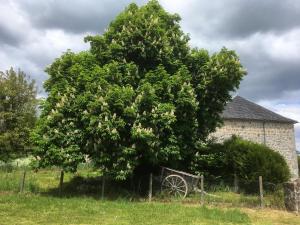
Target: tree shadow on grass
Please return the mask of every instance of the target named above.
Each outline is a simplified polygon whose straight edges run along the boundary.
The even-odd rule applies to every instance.
[[[69,182],[64,182],[61,191],[59,187],[50,189],[45,192],[42,192],[41,195],[57,197],[65,198],[80,197],[90,197],[98,200],[102,199],[102,184],[103,180],[102,177],[89,177],[75,176]],[[142,197],[141,193],[137,193],[136,186],[130,181],[117,181],[106,179],[105,182],[104,193],[103,198],[107,200],[111,200],[124,199],[131,201],[137,201]]]

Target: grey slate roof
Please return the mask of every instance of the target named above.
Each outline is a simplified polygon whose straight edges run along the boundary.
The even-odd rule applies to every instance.
[[[265,108],[252,102],[245,99],[239,96],[237,96],[233,98],[231,102],[228,102],[221,116],[225,119],[232,119],[249,120],[268,121],[272,122],[293,123],[297,123],[297,121],[284,117]]]

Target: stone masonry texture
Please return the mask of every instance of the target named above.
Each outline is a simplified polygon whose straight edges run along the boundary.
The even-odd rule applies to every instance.
[[[247,140],[262,144],[265,144],[272,149],[280,153],[286,160],[291,172],[292,179],[298,178],[298,165],[296,151],[295,141],[294,126],[292,123],[272,122],[267,122],[251,120],[228,119],[224,119],[224,125],[216,130],[211,136],[216,138],[219,141],[223,141],[235,135]]]
[[[298,213],[300,212],[300,179],[296,179],[296,180],[292,182],[288,182],[284,184],[284,199],[286,208],[288,211],[292,211]]]

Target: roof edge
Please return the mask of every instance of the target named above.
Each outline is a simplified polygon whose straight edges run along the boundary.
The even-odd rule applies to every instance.
[[[254,119],[242,118],[226,117],[222,117],[224,121],[225,120],[232,120],[247,121],[266,122],[281,123],[290,124],[294,124],[299,123],[298,121],[287,118],[288,119],[291,121],[286,121],[270,120]]]
[[[261,118],[251,118],[237,117],[229,115],[224,114],[224,113],[226,110],[226,105],[221,116],[224,120],[225,119],[246,120],[272,122],[285,123],[294,124],[299,123],[298,121],[288,118],[277,113],[273,111],[258,104],[248,100],[238,95],[237,95],[230,101],[227,103],[229,105],[234,102],[236,103],[232,104],[234,105],[237,103],[236,102],[240,102],[244,103],[250,107],[254,109],[259,109],[263,112],[264,111],[269,114],[272,115],[272,114],[276,116],[274,119],[270,118],[271,119],[265,118],[267,119]],[[276,118],[277,116],[277,120]]]

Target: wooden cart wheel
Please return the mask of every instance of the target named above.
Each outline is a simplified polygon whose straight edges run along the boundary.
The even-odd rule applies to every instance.
[[[165,177],[162,183],[161,190],[162,188],[162,193],[165,193],[171,196],[173,196],[179,198],[185,198],[188,192],[188,187],[187,183],[184,178],[178,175],[170,175],[166,177]]]

